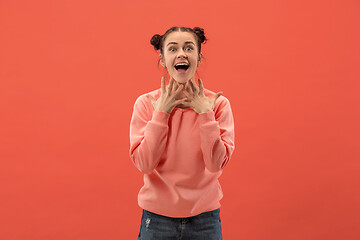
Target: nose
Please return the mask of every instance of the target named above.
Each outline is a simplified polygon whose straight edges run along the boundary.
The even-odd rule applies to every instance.
[[[187,58],[187,57],[184,51],[182,50],[184,49],[182,49],[178,51],[178,55],[177,58]]]

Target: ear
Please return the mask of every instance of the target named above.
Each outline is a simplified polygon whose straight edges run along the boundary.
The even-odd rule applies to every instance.
[[[166,65],[165,67],[165,61],[162,54],[159,54],[160,65],[161,64],[165,69]]]
[[[200,51],[199,56],[199,57],[198,61],[197,66],[199,66],[202,60],[202,54]]]

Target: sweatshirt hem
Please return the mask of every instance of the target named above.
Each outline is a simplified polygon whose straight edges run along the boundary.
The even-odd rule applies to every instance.
[[[150,208],[151,207],[143,206],[142,204],[138,203],[139,207],[145,210],[162,216],[174,218],[184,218],[193,217],[203,213],[215,210],[221,207],[221,206],[220,202],[215,205],[217,206],[214,206],[205,210],[192,213],[186,214],[170,214]]]

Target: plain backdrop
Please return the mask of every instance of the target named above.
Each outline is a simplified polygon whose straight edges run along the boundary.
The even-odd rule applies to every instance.
[[[149,43],[155,33],[163,34],[171,26],[203,27],[209,40],[202,48],[204,59],[198,72],[206,88],[215,92],[222,91],[231,103],[235,121],[235,152],[220,178],[224,194],[221,211],[224,240],[360,240],[360,177],[360,103],[359,99],[360,61],[360,0],[278,0],[230,1],[184,0],[180,1],[50,0],[0,0],[0,240],[100,240],[137,239],[140,224],[141,210],[137,204],[137,194],[143,183],[143,174],[134,166],[129,157],[129,126],[134,103],[138,96],[159,88],[163,71],[157,66],[158,54]]]

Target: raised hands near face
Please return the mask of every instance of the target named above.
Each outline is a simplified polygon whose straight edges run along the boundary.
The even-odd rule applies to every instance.
[[[147,95],[153,105],[155,110],[171,113],[174,108],[179,105],[186,106],[191,108],[199,114],[212,111],[214,108],[216,100],[222,95],[222,92],[218,92],[214,97],[210,98],[206,97],[204,93],[204,89],[203,84],[201,79],[199,79],[199,86],[195,84],[193,79],[189,80],[186,84],[186,88],[183,90],[183,84],[178,84],[172,77],[169,84],[169,85],[165,87],[165,80],[166,79],[162,78],[161,83],[161,94],[160,98],[156,101],[151,95]],[[180,96],[187,96],[184,98],[178,99]]]
[[[201,113],[209,112],[213,110],[215,105],[216,100],[223,94],[223,92],[219,92],[215,94],[212,98],[208,98],[204,93],[204,87],[201,79],[198,79],[199,85],[199,86],[195,83],[193,79],[190,79],[188,83],[186,88],[183,92],[186,97],[187,97],[187,101],[184,104],[190,107],[196,112],[200,114]]]
[[[165,86],[165,79],[166,78],[162,77],[161,82],[161,95],[159,99],[155,100],[152,96],[148,95],[147,96],[150,100],[155,110],[169,113],[169,115],[172,111],[177,105],[184,104],[186,100],[186,98],[181,99],[177,99],[177,97],[180,93],[183,88],[183,85],[178,85],[174,84],[175,79],[171,78],[169,85]]]

